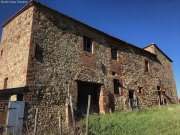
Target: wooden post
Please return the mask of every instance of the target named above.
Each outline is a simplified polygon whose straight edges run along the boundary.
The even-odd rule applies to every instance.
[[[131,101],[129,97],[128,102],[129,100],[128,106],[129,104],[129,109],[131,109]]]
[[[88,102],[87,113],[86,126],[86,135],[88,135],[88,131],[89,117],[90,106],[91,100],[91,95],[89,95],[88,98]]]
[[[68,102],[69,98],[67,96],[66,98],[66,104],[65,108],[66,116],[66,125],[68,128],[68,133],[69,131],[69,103],[68,105],[69,101]]]
[[[164,95],[162,95],[162,104],[165,105],[164,100]]]
[[[29,133],[29,129],[28,126],[27,121],[25,122],[27,130],[27,134],[30,135]]]
[[[72,101],[72,96],[70,96],[70,103],[71,113],[73,125],[74,131],[75,129],[75,121],[73,108]]]
[[[61,117],[62,119],[60,112],[58,112],[58,116],[59,126],[59,131],[60,135],[62,134],[62,122]]]
[[[136,97],[137,107],[138,111],[140,107],[139,104],[139,97]]]
[[[34,135],[36,135],[37,123],[37,118],[38,112],[38,108],[36,108],[35,120],[34,129]]]
[[[70,90],[69,89],[70,85],[70,81],[67,86],[68,94],[68,99],[70,96]]]

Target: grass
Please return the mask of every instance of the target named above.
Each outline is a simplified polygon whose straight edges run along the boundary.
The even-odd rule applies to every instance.
[[[160,107],[148,109],[144,109],[134,112],[116,112],[111,114],[99,115],[91,115],[89,118],[89,135],[180,135],[180,104],[175,104],[177,105],[169,105],[164,107]],[[85,119],[84,119],[79,122],[79,124],[84,134],[85,132],[86,124]]]

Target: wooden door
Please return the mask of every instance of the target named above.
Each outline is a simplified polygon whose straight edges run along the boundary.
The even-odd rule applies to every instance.
[[[8,112],[6,121],[7,127],[6,131],[8,135],[9,134],[16,135],[21,135],[22,133],[23,122],[24,112],[25,102],[23,101],[10,101],[8,107]]]

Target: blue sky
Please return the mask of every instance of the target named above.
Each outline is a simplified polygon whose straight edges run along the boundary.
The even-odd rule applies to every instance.
[[[72,17],[93,27],[103,31],[109,34],[131,43],[139,47],[143,47],[152,43],[156,43],[162,51],[166,53],[174,62],[173,63],[174,73],[176,81],[177,89],[180,97],[180,50],[180,0],[57,0],[38,0],[42,3],[59,11],[60,12]],[[15,3],[17,4],[8,4],[0,3],[0,24],[3,24],[5,21],[22,7],[26,4]],[[0,30],[0,37],[2,32],[2,27]]]

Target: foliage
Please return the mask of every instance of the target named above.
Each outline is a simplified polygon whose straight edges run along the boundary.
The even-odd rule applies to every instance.
[[[175,104],[177,105],[171,105],[160,107],[153,108],[149,109],[144,109],[134,112],[116,112],[111,114],[99,115],[91,115],[89,119],[89,135],[176,135],[180,134],[180,104]],[[79,125],[84,133],[85,133],[86,125],[86,119],[84,119],[79,122]]]

